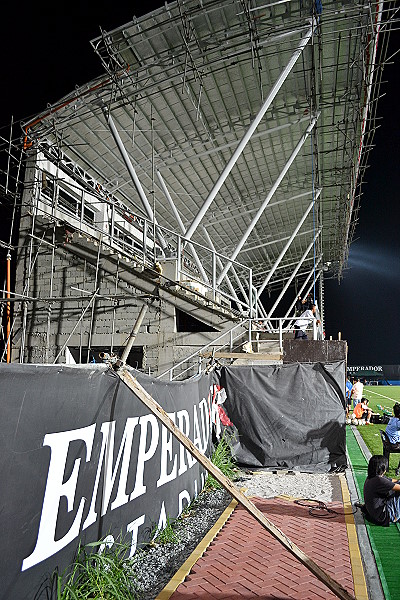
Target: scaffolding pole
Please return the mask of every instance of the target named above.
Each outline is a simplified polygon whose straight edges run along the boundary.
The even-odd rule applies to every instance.
[[[7,265],[6,266],[7,271],[6,274],[6,296],[7,300],[6,309],[6,331],[7,363],[11,363],[11,305],[10,301],[11,283],[11,255],[9,251],[6,258]]]

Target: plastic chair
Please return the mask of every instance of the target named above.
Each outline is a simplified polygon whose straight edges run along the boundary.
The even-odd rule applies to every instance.
[[[385,431],[381,430],[380,431],[383,447],[383,456],[387,457],[389,461],[390,455],[392,453],[400,453],[400,444],[392,444],[389,439]],[[397,469],[395,470],[395,474],[398,475],[400,471],[400,460]]]

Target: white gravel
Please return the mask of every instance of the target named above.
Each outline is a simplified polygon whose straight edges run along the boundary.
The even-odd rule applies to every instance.
[[[243,474],[237,482],[238,487],[247,487],[246,496],[256,496],[264,498],[272,498],[277,496],[284,495],[296,498],[305,498],[319,500],[325,502],[331,502],[333,491],[330,476],[325,474],[314,474],[289,471],[285,471],[274,473],[265,471],[253,474]]]

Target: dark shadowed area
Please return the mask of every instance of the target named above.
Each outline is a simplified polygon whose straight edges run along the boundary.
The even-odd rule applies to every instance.
[[[326,334],[336,337],[338,331],[342,331],[342,338],[348,340],[349,346],[348,364],[397,364],[399,360],[400,313],[399,309],[400,287],[400,238],[399,231],[400,215],[399,200],[400,178],[400,124],[397,116],[400,87],[400,31],[392,32],[388,56],[398,53],[385,68],[381,92],[386,95],[379,99],[377,129],[374,140],[375,146],[370,155],[370,166],[366,173],[358,225],[350,251],[348,267],[340,284],[332,280],[326,282]]]

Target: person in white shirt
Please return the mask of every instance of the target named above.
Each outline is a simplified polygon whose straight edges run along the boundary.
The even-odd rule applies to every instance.
[[[316,318],[315,313],[316,315],[316,304],[312,304],[311,309],[308,309],[301,314],[299,318],[295,321],[294,325],[295,331],[295,339],[301,339],[306,340],[308,339],[306,331],[307,327],[309,327],[314,320],[315,320],[318,326],[320,324],[320,320]]]
[[[353,400],[353,408],[359,403],[361,402],[363,395],[363,387],[364,387],[359,378],[357,380],[353,385],[351,392],[351,396]]]

